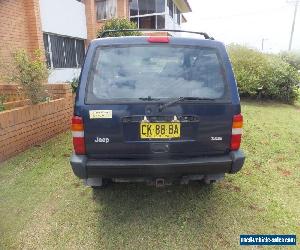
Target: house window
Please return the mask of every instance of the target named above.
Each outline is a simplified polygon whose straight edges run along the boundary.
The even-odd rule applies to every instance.
[[[173,1],[172,0],[168,0],[167,3],[169,11],[169,15],[173,18]]]
[[[165,28],[165,0],[131,0],[129,5],[130,11],[130,20],[136,23],[137,23],[138,28],[151,29],[161,29]]]
[[[130,12],[130,16],[144,15],[158,13],[164,13],[165,11],[165,0],[130,0],[129,4]]]
[[[179,9],[175,6],[174,7],[174,21],[178,24],[180,25],[181,23],[181,13]]]
[[[96,0],[96,10],[97,20],[101,20],[108,19],[116,17],[117,7],[117,0]]]
[[[139,14],[138,9],[139,11],[138,4],[138,0],[132,0],[132,2],[131,0],[129,4],[130,12],[130,16],[137,16]]]
[[[165,15],[159,15],[157,16],[156,17],[156,28],[159,29],[164,29],[165,27]]]
[[[136,22],[136,26],[139,27],[139,18],[137,17],[133,17],[135,18],[130,18],[130,21],[134,22],[135,24]]]
[[[130,20],[136,23],[139,29],[164,29],[165,27],[165,15],[151,15],[149,16],[139,17],[131,18]]]
[[[75,42],[76,48],[76,55],[77,63],[78,67],[82,67],[83,63],[84,63],[85,51],[85,45],[84,40],[78,39],[77,38]]]
[[[85,53],[84,40],[75,38],[67,37],[51,34],[44,33],[43,36],[44,43],[47,63],[48,67],[53,68],[74,68],[81,67],[83,63]]]
[[[54,68],[66,68],[66,65],[64,51],[63,37],[54,35],[50,35],[50,45],[51,51],[52,63]]]
[[[176,18],[177,24],[179,24],[180,26],[181,20],[181,14],[180,10],[176,7]]]
[[[51,64],[50,51],[48,37],[48,35],[44,33],[43,35],[43,39],[45,50],[45,54],[47,66],[49,68],[51,68]]]
[[[145,17],[141,17],[139,18],[139,22],[138,24],[139,28],[150,29],[154,29],[156,28],[156,24],[154,23],[156,23],[155,16],[147,16]]]
[[[63,38],[64,45],[65,61],[65,66],[68,68],[72,68],[77,67],[76,54],[76,44],[73,38]]]
[[[165,11],[165,0],[155,0],[156,13],[164,13]]]
[[[148,0],[138,0],[139,14],[139,15],[152,14],[156,12],[155,9],[155,1],[151,0],[150,1]]]

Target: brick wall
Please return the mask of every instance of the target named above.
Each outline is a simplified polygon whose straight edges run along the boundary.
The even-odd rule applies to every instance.
[[[14,109],[19,107],[23,107],[29,105],[31,105],[31,101],[28,99],[24,99],[26,100],[22,100],[16,101],[6,102],[3,104],[5,109],[5,110],[9,110]]]
[[[5,96],[6,102],[10,102],[15,101],[22,100],[26,99],[26,97],[22,90],[22,89],[19,85],[15,84],[0,84],[0,95],[4,95]],[[48,84],[47,83],[46,88],[51,99],[55,99],[62,98],[68,96],[72,96],[72,91],[69,84]]]
[[[128,0],[117,0],[117,14],[118,18],[125,18],[129,17],[129,4]]]
[[[60,133],[69,129],[70,125],[70,121],[73,111],[73,98],[70,87],[71,86],[61,84],[49,89],[48,91],[61,98],[47,102],[18,108],[11,110],[0,112],[0,161],[5,160],[12,156],[46,140]]]
[[[60,98],[71,97],[73,96],[72,91],[72,90],[69,84],[47,84],[46,89],[47,89],[49,94],[52,99],[56,99]]]
[[[84,1],[85,5],[86,23],[87,25],[87,44],[92,40],[96,38],[96,28],[97,30],[96,21],[96,15],[95,0],[86,0]]]
[[[41,26],[40,18],[39,13],[39,0],[0,0],[0,35],[1,39],[0,54],[0,61],[3,63],[7,63],[11,61],[11,54],[17,50],[21,48],[31,52],[37,48],[42,49],[44,48],[43,44]],[[3,68],[0,68],[0,76],[5,73]],[[0,81],[1,83],[1,76]]]
[[[19,100],[23,100],[26,99],[26,98],[23,92],[20,87],[16,84],[0,84],[0,95],[5,97],[5,102],[10,102]]]
[[[28,47],[29,52],[32,52],[38,48],[39,49],[44,50],[43,37],[41,19],[40,15],[39,0],[25,0],[26,3],[25,6],[26,17],[28,30],[28,34],[30,37]]]

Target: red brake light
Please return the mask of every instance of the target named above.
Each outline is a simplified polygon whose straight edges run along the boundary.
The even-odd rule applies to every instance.
[[[240,148],[241,140],[241,134],[237,135],[232,135],[231,140],[231,147],[230,149],[234,151],[234,150],[238,150]]]
[[[242,134],[243,120],[243,116],[240,114],[236,115],[234,115],[232,125],[232,131],[231,142],[230,149],[233,150],[238,150],[240,147]]]
[[[85,154],[85,148],[84,135],[84,131],[83,120],[82,118],[78,116],[74,116],[72,119],[72,127],[73,145],[75,153],[81,155]]]
[[[77,155],[84,155],[85,153],[85,146],[84,137],[73,137],[73,144],[74,150]]]
[[[153,43],[169,43],[170,39],[170,38],[166,36],[164,37],[154,36],[150,36],[152,37],[148,37],[148,42]]]
[[[82,118],[78,116],[73,116],[72,119],[72,124],[82,124],[83,122]]]

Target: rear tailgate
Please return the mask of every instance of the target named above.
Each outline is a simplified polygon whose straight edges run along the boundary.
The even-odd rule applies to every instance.
[[[229,150],[230,145],[232,113],[232,105],[228,104],[201,104],[178,104],[168,108],[165,112],[159,113],[157,110],[158,105],[155,104],[107,105],[88,106],[84,111],[84,120],[85,138],[87,154],[97,157],[119,157],[123,158],[138,157],[143,157],[157,155],[162,156],[183,156],[223,154]],[[179,139],[142,139],[140,132],[140,124],[145,117],[152,122],[157,122],[161,121],[170,122],[175,115],[181,124],[181,135]],[[111,110],[112,114],[112,118],[90,119],[90,110]]]
[[[149,44],[146,38],[140,37],[130,38],[105,39],[94,42],[88,52],[76,101],[75,115],[83,116],[86,153],[90,156],[96,158],[117,158],[176,157],[226,154],[230,149],[230,144],[232,129],[232,116],[241,112],[233,74],[224,46],[218,42],[195,39],[171,38],[169,44]],[[175,117],[181,128],[179,138],[159,139],[149,139],[141,138],[140,123],[145,119],[152,123],[163,122],[171,123]],[[180,96],[185,96],[207,98],[211,100],[187,101],[179,102],[167,107],[163,111],[159,110],[160,105]]]

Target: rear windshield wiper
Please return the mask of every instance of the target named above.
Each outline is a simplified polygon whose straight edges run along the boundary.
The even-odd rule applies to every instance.
[[[176,99],[160,105],[159,110],[161,112],[166,108],[175,104],[182,101],[186,101],[203,100],[215,100],[211,98],[192,97],[180,97]]]
[[[161,100],[158,98],[153,98],[150,96],[146,97],[142,97],[138,98],[139,100],[148,101],[152,101]]]

